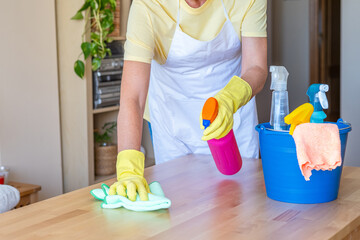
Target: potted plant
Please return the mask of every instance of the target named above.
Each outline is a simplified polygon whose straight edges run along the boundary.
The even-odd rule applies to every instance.
[[[98,129],[94,131],[95,147],[95,174],[100,176],[105,175],[110,175],[116,173],[117,145],[111,142],[112,136],[116,127],[116,122],[108,122],[103,125],[101,134]]]
[[[85,14],[85,18],[86,22],[82,36],[83,40],[81,47],[82,52],[79,56],[83,55],[85,60],[91,56],[92,58],[92,70],[95,71],[99,68],[101,64],[101,60],[105,58],[106,55],[111,55],[110,47],[109,49],[106,44],[112,41],[110,35],[114,30],[114,14],[116,10],[117,2],[116,0],[84,0],[84,4],[71,19],[74,20],[83,20],[84,18],[83,11]],[[83,78],[85,70],[85,66],[84,61],[78,59],[74,65],[74,70],[77,75],[81,78]],[[85,38],[86,34],[90,31],[90,41],[86,41]]]

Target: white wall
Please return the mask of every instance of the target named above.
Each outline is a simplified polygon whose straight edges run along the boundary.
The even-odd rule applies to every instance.
[[[289,73],[288,85],[290,112],[303,103],[308,102],[308,98],[306,92],[309,85],[309,0],[271,0],[272,4],[272,10],[273,22],[272,26],[273,42],[272,44],[273,62],[269,64],[278,65],[282,65],[286,67]]]
[[[85,73],[84,80],[77,77],[73,69],[74,63],[81,52],[80,46],[82,42],[81,34],[84,30],[85,21],[75,21],[70,19],[82,5],[84,0],[58,0],[56,4],[58,55],[59,81],[61,122],[62,150],[64,189],[66,193],[89,185],[94,177],[93,163],[90,162],[94,153],[92,140],[93,128],[92,101],[91,83],[91,68],[87,67]]]
[[[258,94],[257,94],[256,98],[258,117],[259,123],[269,122],[270,119],[271,101],[270,80],[271,81],[270,75],[268,75],[268,77],[264,87],[262,91]],[[272,5],[272,1],[268,1],[267,6],[267,30],[268,58],[268,65],[272,63],[273,49],[272,45],[273,39],[273,23],[272,18],[273,12]]]
[[[14,0],[12,1],[1,1],[0,14],[0,27],[1,31],[0,44],[0,139],[2,164],[11,168],[10,180],[41,185],[40,199],[51,197],[62,193],[61,150],[60,141],[59,106],[56,41],[55,8],[55,1],[43,0]]]
[[[341,4],[341,96],[341,117],[352,124],[352,132],[349,133],[346,152],[345,165],[360,166],[360,158],[359,160],[360,152],[359,142],[360,136],[360,96],[359,92],[360,88],[360,26],[360,0],[342,0]]]
[[[269,58],[268,65],[282,65],[286,67],[289,73],[288,86],[290,111],[294,110],[298,106],[308,101],[306,93],[309,83],[309,0],[272,0],[268,2],[268,38],[270,38],[268,42],[268,50]],[[270,118],[271,100],[271,93],[270,89],[271,77],[269,73],[268,79],[263,90],[257,97],[257,102],[259,122],[268,122]]]

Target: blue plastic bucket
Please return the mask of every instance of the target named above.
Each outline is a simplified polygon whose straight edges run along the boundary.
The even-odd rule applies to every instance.
[[[301,173],[298,163],[295,144],[293,138],[288,131],[278,131],[271,129],[270,123],[264,123],[256,126],[256,129],[259,133],[262,164],[266,190],[267,196],[270,198],[278,201],[294,203],[320,203],[327,202],[337,199],[340,181],[343,165],[343,161],[341,166],[331,171],[319,171],[313,170],[309,181],[306,181]],[[340,119],[336,123],[339,129],[341,144],[341,156],[344,161],[344,158],[348,132],[351,132],[351,125]]]

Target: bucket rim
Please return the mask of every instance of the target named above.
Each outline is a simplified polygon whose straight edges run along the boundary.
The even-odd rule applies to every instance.
[[[346,125],[345,127],[339,128],[339,131],[343,131],[349,129],[351,130],[352,128],[351,124],[345,121],[341,118],[340,118],[336,121],[338,122],[323,122],[326,123],[330,123],[334,124],[339,123]],[[270,123],[268,122],[266,123],[261,123],[256,126],[256,128],[265,130],[273,132],[284,133],[289,133],[289,130],[277,130],[266,127],[265,128],[264,124]]]

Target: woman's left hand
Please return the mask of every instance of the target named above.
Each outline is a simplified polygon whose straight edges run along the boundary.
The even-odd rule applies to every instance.
[[[238,76],[234,76],[224,88],[217,93],[214,97],[218,102],[218,115],[208,128],[206,128],[203,134],[202,140],[207,141],[213,139],[219,139],[225,136],[229,133],[233,126],[233,115],[239,108],[243,106],[249,102],[252,96],[252,89],[249,84]],[[200,126],[203,130],[202,119],[200,114]]]

